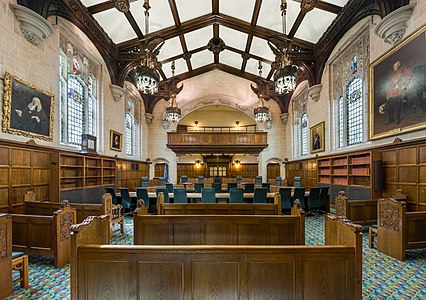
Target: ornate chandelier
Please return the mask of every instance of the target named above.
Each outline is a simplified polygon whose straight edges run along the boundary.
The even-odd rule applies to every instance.
[[[177,107],[176,95],[176,91],[173,87],[170,96],[170,106],[167,107],[165,112],[165,116],[164,117],[165,121],[174,123],[179,121],[181,117],[181,109]],[[172,61],[171,67],[172,73],[172,84],[174,81],[175,65],[175,61]]]
[[[256,122],[261,123],[270,121],[270,115],[269,108],[265,106],[264,107],[264,102],[263,95],[259,90],[259,93],[257,93],[258,99],[259,97],[258,105],[254,110],[254,117]],[[258,65],[259,73],[259,77],[261,77],[262,71],[262,64],[260,60],[259,63],[259,67]]]
[[[160,78],[157,69],[159,64],[157,58],[160,49],[164,43],[164,40],[160,38],[153,38],[146,41],[141,42],[139,49],[142,55],[140,65],[135,68],[136,80],[136,84],[139,91],[144,94],[156,94],[158,91],[158,83]],[[143,6],[145,9],[145,31],[147,35],[149,32],[149,9],[151,8],[149,5],[149,0],[145,0]]]
[[[298,70],[296,66],[292,65],[288,52],[291,51],[291,42],[285,41],[282,49],[272,49],[276,55],[276,61],[275,65],[279,67],[274,74],[274,78],[275,92],[279,94],[286,94],[291,92],[295,90],[297,82],[297,72]],[[280,10],[281,10],[283,30],[284,35],[286,35],[286,14],[287,4],[286,0],[281,0]]]

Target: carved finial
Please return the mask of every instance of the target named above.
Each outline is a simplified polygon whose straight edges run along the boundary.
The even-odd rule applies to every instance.
[[[69,206],[69,201],[67,200],[63,200],[61,203],[61,207],[63,208],[67,206]]]

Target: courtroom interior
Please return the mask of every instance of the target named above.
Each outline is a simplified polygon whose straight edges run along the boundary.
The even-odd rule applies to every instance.
[[[0,0],[0,299],[426,299],[426,0],[203,0]]]

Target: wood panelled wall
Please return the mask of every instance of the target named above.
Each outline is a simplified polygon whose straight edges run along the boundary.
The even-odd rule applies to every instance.
[[[288,185],[294,185],[294,177],[297,176],[301,177],[301,186],[310,187],[317,186],[317,161],[316,157],[311,159],[302,160],[298,161],[295,161],[287,163],[287,171]]]
[[[209,175],[209,163],[204,163],[198,167],[193,163],[177,163],[177,177],[179,182],[182,175],[186,175],[190,178],[196,178],[199,176],[211,177]],[[227,163],[227,178],[233,178],[237,176],[241,176],[244,178],[255,178],[258,174],[258,163],[249,163],[241,164],[237,167],[231,163]],[[214,162],[212,166],[217,166]],[[220,164],[221,167],[224,164]]]
[[[276,177],[280,177],[278,176],[284,177],[280,175],[280,164],[278,163],[269,163],[267,166],[267,180],[270,181],[274,182]]]
[[[181,175],[185,175],[189,177],[187,178],[196,178],[199,176],[204,176],[205,174],[205,164],[203,164],[198,167],[196,167],[195,163],[178,163],[177,166],[177,181],[180,182]]]
[[[50,152],[36,149],[16,147],[9,145],[0,145],[0,212],[19,212],[19,208],[22,207],[24,199],[24,193],[29,190],[33,191],[39,200],[49,200],[50,182]]]
[[[149,165],[145,162],[132,161],[121,159],[117,159],[118,178],[117,183],[117,187],[125,187],[133,191],[135,187],[141,186],[141,177],[145,176],[149,178]]]
[[[421,144],[395,146],[390,149],[383,149],[378,151],[376,157],[382,161],[383,169],[383,189],[382,193],[376,195],[383,197],[390,197],[395,193],[396,189],[402,189],[407,195],[407,211],[426,211],[426,146],[423,141]]]

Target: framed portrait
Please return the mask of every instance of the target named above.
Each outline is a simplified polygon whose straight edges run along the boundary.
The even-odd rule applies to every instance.
[[[54,96],[49,92],[45,91],[6,72],[4,82],[5,90],[4,94],[3,117],[2,130],[7,133],[20,135],[49,141],[53,141],[54,109]]]
[[[370,65],[369,104],[369,138],[372,140],[426,128],[426,25],[425,25],[375,61]]]
[[[322,122],[310,128],[310,152],[313,153],[325,151],[325,122]]]
[[[110,148],[111,150],[120,151],[122,150],[122,134],[113,130],[110,130]]]

